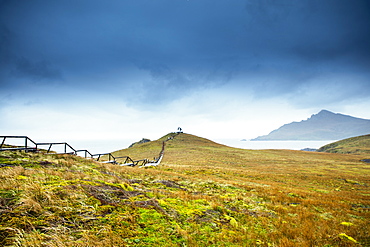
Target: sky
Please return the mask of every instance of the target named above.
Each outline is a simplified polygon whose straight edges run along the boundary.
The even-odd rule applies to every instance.
[[[38,142],[49,141],[75,143],[79,149],[99,148],[109,151],[125,148],[132,142],[142,138],[157,139],[181,126],[184,132],[215,140],[230,138],[249,139],[266,134],[286,123],[304,120],[323,109],[370,120],[370,2],[366,0],[228,0],[54,0],[0,0],[0,135],[26,135]]]

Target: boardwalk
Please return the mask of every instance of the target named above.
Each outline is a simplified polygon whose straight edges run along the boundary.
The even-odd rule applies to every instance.
[[[93,159],[99,162],[115,164],[123,166],[141,166],[139,167],[155,166],[159,165],[164,155],[165,141],[163,142],[161,150],[157,159],[153,160],[146,159],[136,160],[131,159],[129,156],[116,157],[111,153],[103,153],[93,154],[87,150],[79,150],[75,149],[70,145],[66,142],[40,143],[35,142],[27,136],[0,136],[2,139],[0,146],[0,151],[14,151],[37,152],[56,153],[52,151],[52,146],[62,146],[63,150],[60,154],[78,155],[79,153],[83,153],[81,157]],[[6,140],[14,140],[15,139],[18,141],[18,145],[6,145]],[[109,159],[101,162],[101,160],[102,157]],[[40,147],[45,147],[48,149],[40,149]],[[19,145],[20,141],[23,145]],[[178,133],[174,135],[175,137]]]

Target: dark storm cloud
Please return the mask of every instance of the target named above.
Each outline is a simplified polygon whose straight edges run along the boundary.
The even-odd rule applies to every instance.
[[[214,67],[206,71],[199,72],[198,70],[193,68],[186,70],[173,66],[160,63],[155,61],[153,62],[136,62],[135,65],[142,71],[147,72],[150,76],[147,81],[143,80],[139,87],[135,85],[135,95],[138,95],[137,92],[141,92],[141,97],[138,97],[137,100],[151,99],[151,102],[161,103],[179,98],[179,96],[184,96],[196,90],[205,90],[223,85],[231,80],[233,71],[227,66],[223,67],[223,64],[215,64]],[[137,103],[137,101],[133,101],[132,103]]]
[[[191,0],[85,1],[0,1],[0,65],[1,81],[16,82],[18,78],[29,79],[29,83],[48,83],[61,80],[66,85],[83,88],[87,85],[95,90],[107,85],[110,81],[98,79],[105,76],[111,78],[111,72],[115,71],[121,79],[111,82],[123,90],[140,90],[141,97],[136,99],[144,100],[151,95],[157,95],[158,104],[172,100],[182,93],[226,84],[253,90],[256,96],[268,97],[272,95],[299,93],[306,85],[316,85],[315,79],[320,78],[325,74],[343,73],[368,75],[370,64],[370,50],[369,46],[370,32],[370,5],[368,1],[329,0],[325,1],[262,0],[256,1]],[[369,89],[369,81],[365,79],[352,83],[359,90]],[[132,67],[146,76],[132,76]],[[78,81],[68,79],[78,77]],[[350,82],[340,81],[344,85]],[[354,90],[353,95],[360,92]]]
[[[50,65],[51,64],[46,61],[31,61],[27,59],[22,57],[23,58],[18,58],[15,62],[15,69],[13,73],[17,76],[29,78],[35,80],[35,81],[51,79],[61,79],[61,73]]]
[[[5,83],[8,78],[9,74],[10,74],[9,69],[10,68],[9,64],[12,60],[12,56],[11,51],[12,50],[11,43],[12,43],[11,32],[5,27],[0,25],[0,85],[3,89],[5,87]]]

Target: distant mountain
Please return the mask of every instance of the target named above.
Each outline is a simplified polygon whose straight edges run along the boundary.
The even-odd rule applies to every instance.
[[[346,115],[331,112],[326,110],[321,110],[318,114],[314,114],[309,118],[300,122],[294,122],[286,124],[266,135],[257,137],[252,141],[267,140],[339,140],[356,136],[364,135],[370,133],[370,120],[358,118]]]

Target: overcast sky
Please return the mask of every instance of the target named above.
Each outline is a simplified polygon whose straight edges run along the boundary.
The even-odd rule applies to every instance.
[[[181,127],[186,132],[211,139],[230,138],[252,138],[266,134],[286,123],[304,120],[323,109],[370,120],[370,2],[366,0],[192,0],[54,0],[0,0],[0,129],[2,135],[27,135],[38,141],[64,141],[92,145],[88,140],[116,141],[117,145],[125,147],[127,142],[144,138],[156,139]]]

